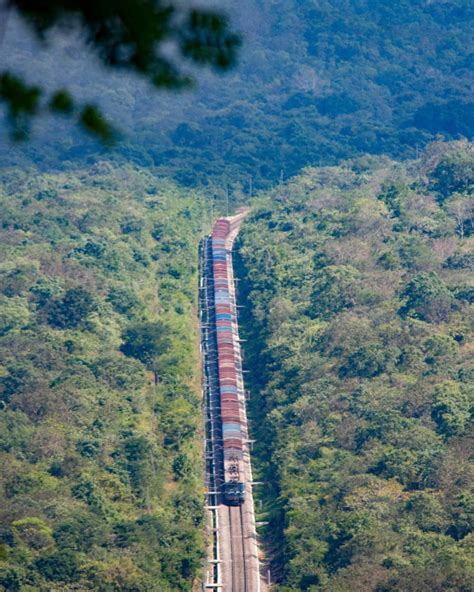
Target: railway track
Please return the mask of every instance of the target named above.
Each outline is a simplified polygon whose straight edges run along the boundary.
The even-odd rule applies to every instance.
[[[241,421],[242,452],[240,464],[240,480],[244,485],[245,501],[240,505],[227,505],[224,492],[228,474],[224,458],[225,442],[221,414],[221,397],[217,333],[217,321],[212,254],[212,244],[210,238],[204,239],[201,246],[200,267],[200,300],[201,346],[203,369],[203,396],[205,407],[206,433],[206,475],[208,522],[208,558],[203,589],[215,592],[264,592],[266,587],[260,577],[256,530],[252,491],[252,477],[248,439],[248,433],[237,321],[234,282],[231,255],[232,243],[239,229],[235,218],[229,218],[233,225],[227,245],[228,253],[227,257],[229,292],[229,301],[232,313],[232,338],[235,355],[235,369],[237,378],[238,404]]]
[[[246,568],[246,555],[242,509],[241,507],[229,507],[229,518],[232,558],[232,591],[248,592],[247,579],[248,576]]]

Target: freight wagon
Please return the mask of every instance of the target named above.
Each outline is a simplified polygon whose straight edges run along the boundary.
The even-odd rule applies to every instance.
[[[215,311],[215,325],[217,345],[219,390],[223,441],[223,459],[224,473],[223,496],[224,502],[229,505],[241,505],[245,499],[245,490],[243,464],[243,437],[239,396],[238,373],[239,364],[234,346],[233,322],[235,322],[235,312],[232,308],[228,259],[229,259],[229,236],[232,229],[230,220],[225,219],[219,219],[214,226],[211,237]]]

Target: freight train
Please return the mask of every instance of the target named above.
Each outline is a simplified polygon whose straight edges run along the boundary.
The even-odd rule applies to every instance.
[[[217,345],[219,394],[220,400],[220,410],[222,426],[224,481],[222,491],[224,503],[235,506],[243,503],[245,499],[245,490],[243,464],[243,436],[239,397],[239,362],[235,348],[233,326],[236,321],[235,316],[235,309],[231,300],[230,256],[231,240],[230,236],[233,229],[233,223],[232,219],[221,218],[215,223],[211,237],[213,281],[214,285],[215,325]]]

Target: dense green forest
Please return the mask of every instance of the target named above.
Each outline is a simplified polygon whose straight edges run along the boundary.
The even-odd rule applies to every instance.
[[[385,158],[365,157],[348,161],[336,167],[306,168],[300,175],[261,198],[240,233],[236,274],[240,278],[241,330],[246,338],[245,360],[252,393],[250,404],[254,444],[254,464],[264,505],[260,518],[270,522],[263,532],[281,591],[344,592],[468,592],[474,590],[473,534],[474,510],[472,448],[473,374],[472,358],[473,240],[474,147],[464,142],[430,145],[419,161],[400,164]]]
[[[201,456],[202,426],[196,409],[200,404],[196,323],[197,245],[205,212],[200,197],[128,165],[117,168],[101,162],[72,174],[43,174],[34,170],[2,169],[0,181],[1,220],[0,371],[0,589],[11,591],[167,591],[190,590],[194,579],[199,576],[204,554]]]
[[[50,85],[54,90],[66,85],[80,101],[95,101],[125,135],[112,157],[151,167],[186,184],[228,182],[249,192],[251,187],[273,184],[282,174],[287,179],[306,165],[331,164],[365,153],[414,158],[417,149],[441,134],[453,139],[461,135],[472,138],[474,123],[472,73],[474,5],[468,0],[242,0],[237,3],[205,1],[228,13],[234,27],[242,33],[243,40],[238,67],[222,78],[208,72],[200,75],[197,90],[176,96],[159,95],[138,78],[105,71],[77,36],[51,35],[48,48],[39,48],[12,15],[2,43],[2,64],[23,75],[31,84]],[[0,163],[19,164],[32,161],[46,170],[95,163],[103,148],[75,130],[69,122],[56,118],[46,118],[34,128],[34,140],[28,145],[13,150],[2,140]]]
[[[176,71],[199,81],[195,89],[174,94],[157,94],[144,78],[130,75],[144,64],[128,52],[126,26],[118,50],[99,26],[95,48],[78,33],[55,27],[39,42],[8,3],[0,9],[0,72],[11,70],[29,84],[44,88],[41,108],[30,102],[34,123],[29,141],[13,143],[5,102],[0,107],[0,591],[189,592],[198,588],[205,556],[203,429],[196,302],[199,241],[217,216],[245,203],[254,206],[238,240],[235,259],[247,372],[252,439],[262,537],[278,592],[474,592],[474,470],[472,462],[474,210],[473,2],[463,0],[201,0],[198,7],[228,14],[230,30],[243,35],[236,67],[223,76],[196,68],[198,63],[219,64],[223,56],[199,53],[199,26],[190,18],[186,49]],[[119,130],[119,142],[108,148],[73,125],[62,88],[69,89],[76,109],[96,105]],[[100,50],[130,67],[107,69],[94,51]],[[156,48],[146,33],[140,54],[146,62]],[[45,100],[63,97],[62,110]],[[194,0],[172,4],[192,8]],[[180,20],[170,22],[179,36]],[[2,76],[0,98],[7,94]]]

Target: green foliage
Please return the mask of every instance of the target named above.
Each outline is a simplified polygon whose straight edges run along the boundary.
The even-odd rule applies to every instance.
[[[455,382],[446,382],[435,386],[431,415],[438,427],[439,432],[447,437],[462,434],[468,425],[471,418],[469,400],[459,384]]]
[[[12,529],[14,537],[30,548],[38,550],[50,547],[54,544],[51,530],[44,522],[44,521],[35,517],[30,518],[25,518],[12,522]]]
[[[84,130],[92,134],[94,134],[105,144],[111,145],[114,142],[116,134],[114,128],[107,121],[95,105],[87,105],[82,108],[79,117],[79,123]]]
[[[467,149],[461,147],[453,146],[429,174],[430,184],[433,189],[439,194],[440,201],[444,201],[450,196],[455,193],[470,193],[474,192],[474,150],[472,146]]]
[[[140,302],[136,294],[129,287],[112,287],[108,294],[107,299],[118,313],[129,316],[127,317],[133,316],[133,309],[139,306]]]
[[[59,113],[63,113],[67,114],[71,113],[74,107],[74,103],[72,98],[68,91],[64,90],[59,90],[52,96],[50,104],[51,110]]]
[[[46,555],[40,558],[36,561],[35,566],[42,576],[49,581],[56,581],[65,583],[74,582],[79,580],[79,563],[75,554],[69,551],[59,551],[50,555]]]
[[[1,590],[127,590],[157,592],[190,591],[202,565],[203,549],[202,502],[199,399],[194,316],[198,241],[203,219],[201,195],[188,194],[144,170],[105,164],[68,174],[30,172],[26,182],[20,170],[10,171],[0,182],[0,201],[4,222],[0,230],[0,275],[2,286],[0,321],[0,455],[1,476],[0,583]],[[158,249],[161,255],[144,266],[135,254],[152,252]],[[161,373],[158,386],[147,365]],[[160,225],[160,237],[150,234]],[[170,276],[170,267],[179,273]]]
[[[453,304],[453,297],[447,287],[435,272],[422,272],[409,281],[402,293],[402,297],[406,298],[406,302],[401,309],[401,313],[410,315],[428,322],[439,322],[447,320]]]
[[[316,272],[312,297],[312,307],[314,311],[314,316],[318,315],[324,318],[339,313],[343,310],[352,307],[355,302],[355,281],[358,274],[356,269],[347,265],[329,265]]]
[[[51,302],[47,312],[47,320],[50,325],[63,329],[68,329],[75,328],[82,324],[96,308],[92,295],[84,288],[78,287],[67,290],[61,299]]]
[[[6,568],[2,566],[0,569],[0,585],[2,585],[5,590],[13,592],[20,592],[22,587],[22,582],[23,578],[20,574],[19,570],[14,569]]]
[[[8,104],[9,116],[13,130],[13,136],[15,140],[25,139],[28,135],[29,131],[28,124],[29,119],[38,111],[39,102],[41,95],[41,89],[35,86],[29,86],[16,76],[8,72],[3,72],[0,76],[0,98]]]
[[[0,336],[6,334],[15,329],[23,328],[27,325],[30,318],[30,312],[26,300],[23,298],[17,297],[7,298],[9,297],[0,296]]]
[[[394,367],[392,353],[389,349],[385,348],[380,344],[370,344],[361,347],[355,350],[348,355],[347,362],[342,366],[341,371],[342,375],[349,376],[357,376],[361,377],[372,378],[385,372],[389,369],[390,362]]]
[[[256,493],[263,498],[263,510],[257,518],[270,523],[261,530],[272,555],[280,591],[308,590],[312,592],[465,591],[472,587],[474,568],[471,558],[472,500],[467,487],[473,476],[469,437],[472,426],[472,302],[454,297],[467,276],[463,265],[445,263],[472,252],[473,238],[461,235],[453,224],[437,222],[449,220],[451,194],[434,193],[426,167],[439,168],[453,150],[470,150],[465,143],[432,146],[419,161],[408,166],[383,159],[360,159],[334,167],[305,169],[298,178],[261,197],[239,234],[236,261],[241,308],[240,316],[250,391],[249,410],[254,447],[253,471],[267,485]]]
[[[128,327],[123,334],[123,344],[120,349],[125,355],[133,357],[141,361],[151,369],[155,368],[155,358],[161,354],[165,353],[170,347],[169,334],[169,329],[161,322],[144,323]]]

